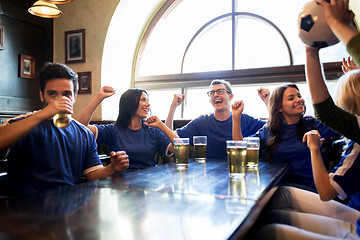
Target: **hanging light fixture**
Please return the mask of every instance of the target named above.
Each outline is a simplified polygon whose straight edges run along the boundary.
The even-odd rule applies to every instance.
[[[49,3],[58,4],[63,4],[68,3],[73,1],[71,0],[41,0]]]
[[[45,18],[54,18],[58,17],[62,15],[62,11],[58,9],[58,8],[55,4],[39,0],[34,3],[33,6],[28,9],[29,13],[30,13],[37,16]]]

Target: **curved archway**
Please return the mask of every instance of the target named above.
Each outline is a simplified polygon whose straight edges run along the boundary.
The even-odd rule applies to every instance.
[[[165,0],[121,0],[118,5],[114,13],[109,26],[104,45],[102,61],[101,77],[102,81],[101,85],[111,85],[118,91],[115,95],[107,100],[107,104],[104,104],[102,110],[102,117],[104,120],[109,119],[114,119],[114,112],[118,113],[118,105],[121,94],[129,88],[134,86],[133,74],[134,70],[134,56],[137,51],[139,43],[144,31],[144,26],[147,26],[148,21]]]
[[[194,35],[187,46],[184,52],[181,65],[181,73],[185,73],[183,71],[186,55],[192,44],[199,35],[200,34],[208,27],[212,24],[222,19],[233,16],[243,16],[252,18],[256,20],[259,20],[270,26],[276,30],[279,34],[283,40],[287,48],[287,49],[289,56],[289,65],[292,66],[293,64],[293,57],[290,45],[285,36],[279,28],[273,23],[269,20],[263,17],[256,14],[245,12],[233,12],[235,13],[230,13],[219,16],[211,20],[202,26]]]

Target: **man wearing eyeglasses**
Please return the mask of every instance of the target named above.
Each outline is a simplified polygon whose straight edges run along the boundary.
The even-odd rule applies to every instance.
[[[185,126],[176,130],[179,137],[189,137],[192,144],[192,136],[207,136],[207,158],[227,158],[226,147],[226,140],[232,140],[232,123],[233,121],[231,111],[231,101],[233,97],[230,83],[224,80],[217,79],[212,81],[209,87],[210,88],[208,92],[209,100],[214,109],[214,113],[200,116],[190,122]],[[241,123],[242,135],[245,137],[256,133],[266,122],[252,117],[243,113],[240,119]],[[174,99],[171,105],[169,113],[167,118],[166,123],[170,128],[172,127],[173,117],[176,109],[184,100],[184,95],[175,95]]]

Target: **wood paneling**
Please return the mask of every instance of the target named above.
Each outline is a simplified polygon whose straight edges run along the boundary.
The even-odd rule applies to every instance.
[[[0,116],[8,115],[9,112],[16,113],[31,111],[41,108],[42,105],[39,98],[39,83],[37,79],[30,79],[20,78],[18,73],[19,63],[19,54],[25,54],[35,57],[35,63],[36,75],[45,62],[52,61],[53,57],[53,19],[46,19],[34,16],[28,13],[27,9],[36,1],[32,0],[0,0],[0,22],[5,28],[5,44],[4,49],[0,51]]]

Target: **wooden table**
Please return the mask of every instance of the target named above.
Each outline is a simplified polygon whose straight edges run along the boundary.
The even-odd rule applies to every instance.
[[[244,237],[247,231],[275,190],[277,185],[287,168],[287,164],[277,163],[260,163],[258,171],[248,171],[244,181],[230,181],[228,174],[227,160],[209,160],[205,164],[199,164],[190,160],[189,168],[184,171],[176,171],[174,164],[169,164],[132,172],[128,172],[98,181],[88,182],[74,186],[63,187],[43,193],[21,198],[0,198],[0,239],[95,239],[202,239],[235,239]]]

